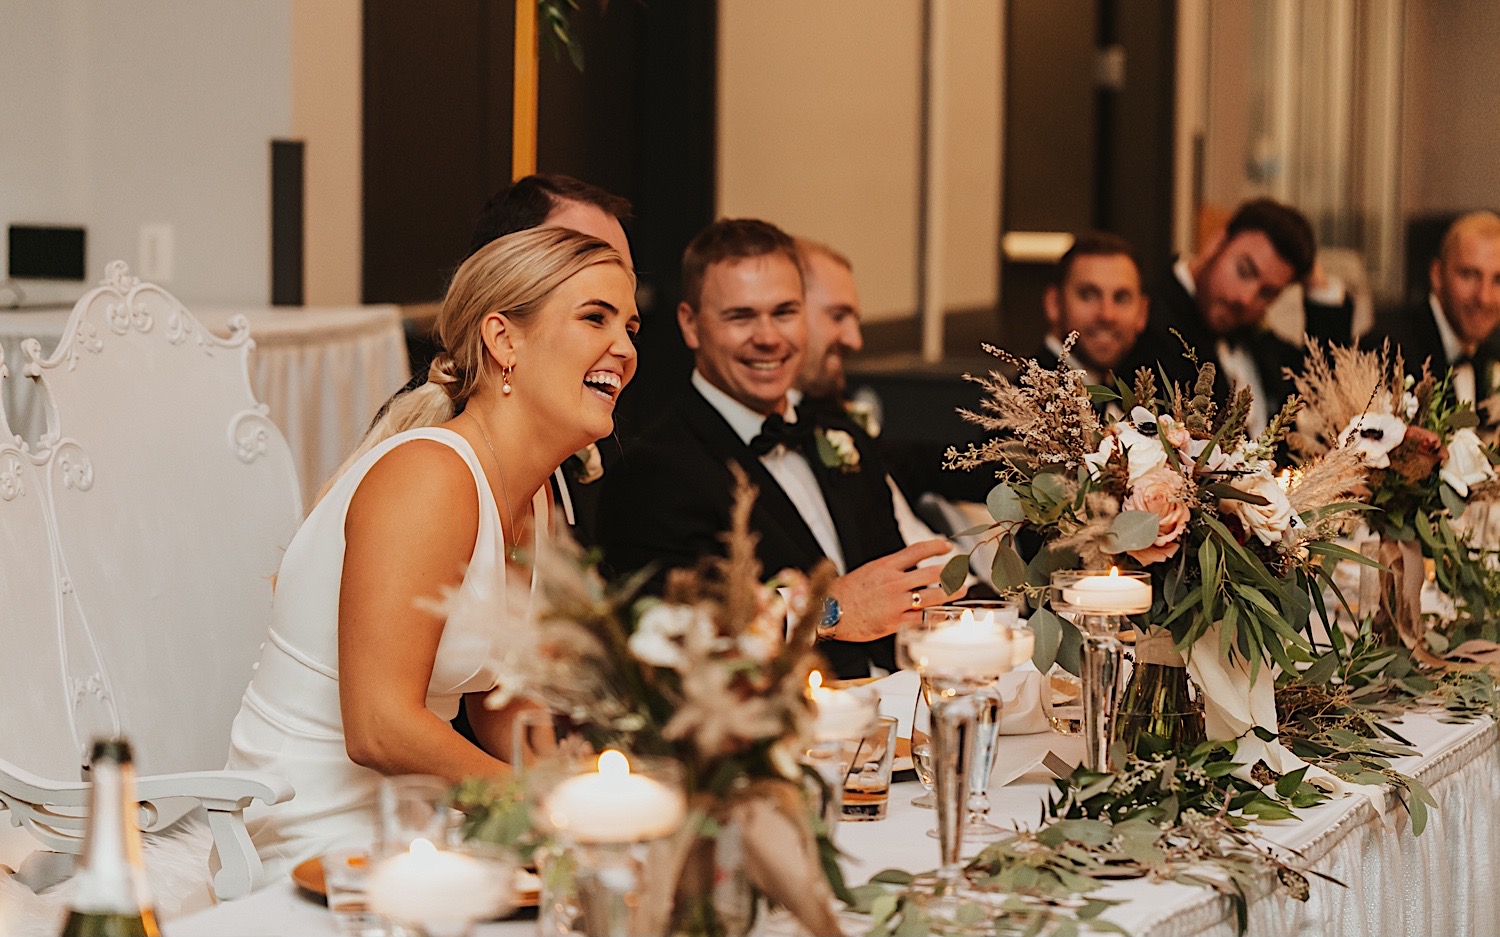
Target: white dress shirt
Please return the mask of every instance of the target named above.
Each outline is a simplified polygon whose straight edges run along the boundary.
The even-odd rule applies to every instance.
[[[847,572],[841,546],[834,523],[811,466],[801,453],[779,446],[760,456],[760,460],[794,505],[828,558],[833,561],[840,574]],[[693,386],[726,421],[747,446],[760,433],[765,417],[741,403],[713,385],[695,369],[691,379]],[[789,405],[785,414],[788,422],[795,422],[795,409]]]
[[[1437,328],[1446,360],[1451,363],[1468,356],[1461,341],[1449,322],[1437,297],[1429,293],[1429,307]],[[1475,403],[1477,391],[1476,378],[1472,362],[1467,361],[1452,366],[1452,383],[1457,400],[1461,402]],[[1404,362],[1409,367],[1420,362]]]

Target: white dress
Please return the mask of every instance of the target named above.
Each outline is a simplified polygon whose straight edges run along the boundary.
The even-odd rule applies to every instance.
[[[229,769],[268,771],[292,783],[296,796],[281,804],[247,810],[247,826],[264,865],[259,885],[282,880],[295,864],[341,846],[367,847],[374,837],[378,772],[352,763],[347,755],[341,717],[338,678],[338,612],[345,544],[344,527],[350,501],[370,467],[393,448],[413,439],[437,440],[458,452],[472,471],[479,496],[479,532],[455,607],[487,610],[490,614],[451,615],[444,627],[428,689],[426,707],[445,721],[455,717],[464,693],[488,691],[496,685],[492,664],[505,630],[500,610],[504,608],[505,542],[497,506],[475,451],[459,433],[433,427],[402,432],[378,444],[338,480],[308,517],[288,547],[278,575],[271,625],[259,664],[232,727]],[[544,488],[534,503],[537,531],[545,531],[547,506]]]

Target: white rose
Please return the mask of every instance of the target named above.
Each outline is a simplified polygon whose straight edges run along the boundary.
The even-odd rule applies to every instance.
[[[860,462],[860,454],[850,433],[837,429],[830,429],[825,432],[825,437],[836,454],[840,465],[848,467],[857,467]]]
[[[1155,422],[1155,418],[1143,408],[1137,406],[1131,413],[1132,420],[1113,423],[1113,432],[1107,433],[1101,441],[1097,451],[1084,457],[1092,476],[1097,478],[1103,467],[1116,452],[1123,450],[1127,456],[1128,482],[1133,483],[1143,476],[1166,464],[1167,453],[1158,435],[1146,435],[1136,428],[1139,423]]]
[[[628,640],[629,650],[639,661],[655,666],[678,668],[683,661],[682,640],[692,629],[711,630],[712,624],[701,608],[659,602],[652,605],[640,618],[635,631]]]
[[[1341,433],[1339,439],[1341,445],[1351,445],[1363,454],[1367,467],[1381,469],[1390,467],[1389,454],[1403,439],[1408,425],[1399,418],[1389,413],[1366,413],[1355,417]]]
[[[1468,427],[1457,430],[1448,444],[1448,454],[1440,471],[1440,478],[1456,491],[1461,497],[1467,497],[1472,486],[1495,479],[1496,474],[1485,453],[1481,442],[1474,430]]]
[[[1285,491],[1270,473],[1259,473],[1232,481],[1234,487],[1249,494],[1257,495],[1266,500],[1268,504],[1260,505],[1239,500],[1221,499],[1219,506],[1222,512],[1237,517],[1249,533],[1253,533],[1264,545],[1273,545],[1281,541],[1288,530],[1300,525],[1300,520],[1294,512]]]

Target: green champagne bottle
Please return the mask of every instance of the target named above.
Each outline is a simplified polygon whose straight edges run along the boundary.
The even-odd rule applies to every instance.
[[[83,863],[78,875],[77,894],[61,931],[62,937],[160,937],[153,906],[146,884],[139,829],[136,820],[137,808],[132,753],[128,742],[121,738],[95,740],[91,758],[91,787]]]

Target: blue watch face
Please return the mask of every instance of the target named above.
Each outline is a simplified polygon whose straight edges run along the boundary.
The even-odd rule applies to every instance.
[[[823,616],[822,618],[821,627],[828,628],[838,624],[841,617],[841,607],[837,599],[831,596],[827,596],[824,600]]]

